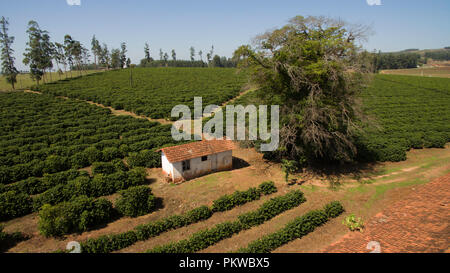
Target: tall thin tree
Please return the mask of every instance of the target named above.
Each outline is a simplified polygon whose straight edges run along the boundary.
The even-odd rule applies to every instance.
[[[144,49],[145,57],[146,61],[149,62],[151,61],[150,52],[149,44],[146,41]]]
[[[13,55],[14,51],[11,46],[14,41],[14,37],[8,35],[8,28],[9,22],[3,16],[0,21],[0,43],[1,51],[2,67],[1,72],[5,77],[7,82],[12,85],[12,88],[15,89],[15,84],[17,81],[17,77],[18,71],[14,65],[15,59]]]
[[[97,60],[99,56],[101,53],[101,47],[99,42],[96,38],[94,34],[91,40],[91,50],[93,54],[94,58],[95,69],[96,68],[97,70]]]
[[[126,47],[126,43],[124,42],[122,43],[121,43],[120,60],[120,68],[124,68],[126,64],[127,59],[126,54],[127,50]]]
[[[64,40],[64,50],[67,62],[69,66],[70,73],[71,79],[72,77],[72,70],[74,58],[73,49],[74,45],[74,41],[70,35],[65,35]]]
[[[33,21],[29,21],[28,26],[27,33],[29,37],[27,44],[28,47],[25,50],[23,62],[25,65],[29,65],[30,69],[30,75],[32,79],[36,81],[38,86],[44,73],[42,68],[43,66],[43,59],[42,41],[42,37],[45,32],[41,30],[37,22],[32,20]]]
[[[194,61],[195,51],[195,49],[192,45],[190,48],[190,58],[192,62]]]

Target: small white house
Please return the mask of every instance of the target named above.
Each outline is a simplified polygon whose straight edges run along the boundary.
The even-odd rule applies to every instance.
[[[158,151],[161,151],[162,170],[168,179],[174,182],[178,182],[187,180],[217,171],[229,170],[232,169],[232,150],[235,146],[231,140],[201,140],[203,141],[194,142],[186,144],[163,148]]]

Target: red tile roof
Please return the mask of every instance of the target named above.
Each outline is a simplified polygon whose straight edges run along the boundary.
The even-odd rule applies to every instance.
[[[204,140],[175,146],[167,147],[160,149],[166,156],[169,162],[173,163],[190,159],[232,150],[235,146],[231,140],[221,140]]]

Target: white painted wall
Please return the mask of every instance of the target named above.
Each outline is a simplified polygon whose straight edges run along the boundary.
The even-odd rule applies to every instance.
[[[163,151],[162,153],[161,161],[162,163],[162,168],[164,173],[169,176],[173,179],[173,166],[168,160]]]
[[[202,161],[201,157],[190,159],[190,169],[183,172],[182,165],[182,161],[178,162],[170,163],[167,159],[163,152],[162,154],[162,167],[164,172],[170,174],[174,182],[175,181],[186,180],[190,179],[209,173],[216,171],[232,169],[232,150],[215,154],[208,155],[207,161]]]

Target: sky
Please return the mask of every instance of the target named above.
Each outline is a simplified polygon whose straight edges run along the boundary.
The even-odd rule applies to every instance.
[[[126,42],[129,56],[134,64],[144,57],[143,49],[145,42],[149,42],[152,58],[159,59],[159,48],[170,55],[171,50],[175,49],[178,59],[189,59],[189,49],[192,45],[197,50],[204,50],[203,59],[213,44],[215,54],[230,57],[238,46],[250,43],[252,38],[268,30],[285,25],[289,19],[297,15],[308,16],[322,15],[342,19],[349,22],[371,26],[373,33],[363,45],[366,50],[396,51],[412,48],[426,49],[450,46],[450,0],[287,0],[268,1],[262,0],[141,0],[0,0],[0,15],[9,19],[9,34],[15,37],[14,47],[16,59],[16,67],[21,70],[28,69],[22,64],[23,55],[28,37],[26,33],[27,25],[30,20],[36,20],[42,29],[49,31],[52,41],[62,42],[65,34],[69,34],[89,49],[91,37],[95,34],[100,43],[106,43],[109,49],[119,48],[121,42]]]

